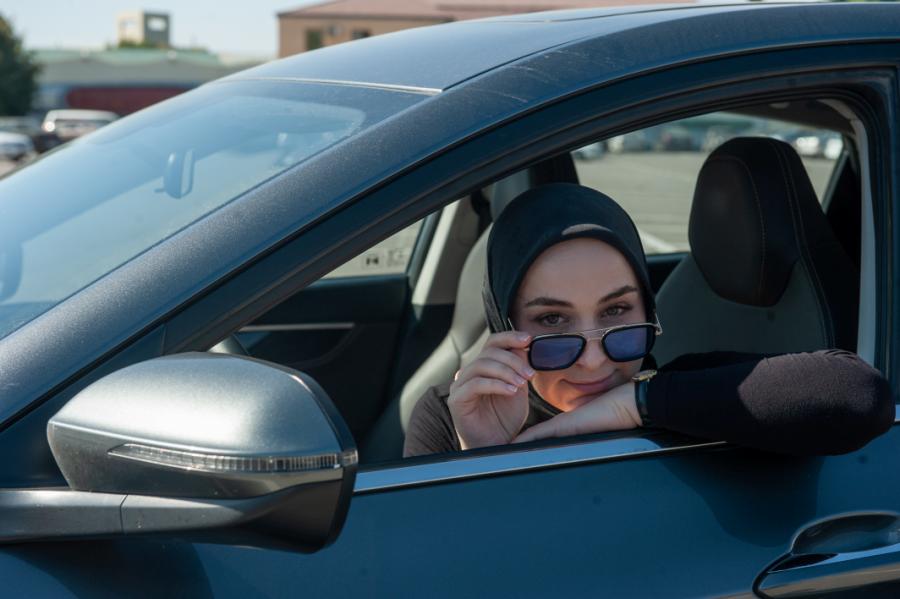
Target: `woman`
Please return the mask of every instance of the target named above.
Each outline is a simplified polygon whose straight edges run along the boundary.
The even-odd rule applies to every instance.
[[[709,439],[724,440],[762,449],[800,455],[852,452],[889,428],[895,411],[886,380],[853,353],[837,350],[766,357],[725,352],[683,356],[656,372],[649,352],[656,334],[661,333],[642,246],[635,226],[623,209],[605,194],[574,184],[554,184],[537,187],[517,197],[498,218],[490,235],[484,298],[491,334],[477,358],[459,371],[453,383],[430,389],[413,410],[403,455],[408,456],[447,452],[568,435],[629,429],[651,425]]]

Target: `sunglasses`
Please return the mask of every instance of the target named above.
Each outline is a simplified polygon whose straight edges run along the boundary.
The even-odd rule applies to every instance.
[[[576,333],[548,334],[534,337],[528,348],[529,363],[535,370],[544,371],[565,369],[573,365],[581,355],[590,340],[599,339],[602,347],[609,359],[615,362],[627,362],[642,358],[649,354],[654,344],[656,336],[662,334],[662,328],[657,319],[657,323],[644,323],[623,325]]]

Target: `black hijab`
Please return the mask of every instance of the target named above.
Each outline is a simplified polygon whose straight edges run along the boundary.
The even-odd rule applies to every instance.
[[[611,198],[595,190],[573,183],[553,183],[533,188],[515,197],[495,221],[488,240],[486,277],[483,292],[487,321],[492,332],[510,330],[509,322],[510,310],[524,276],[532,263],[544,250],[557,243],[567,240],[586,237],[600,240],[619,250],[631,266],[640,285],[648,319],[653,320],[655,313],[655,305],[644,252],[636,226],[626,212]],[[560,412],[555,407],[547,403],[531,387],[530,392],[532,414],[529,419],[545,419]]]

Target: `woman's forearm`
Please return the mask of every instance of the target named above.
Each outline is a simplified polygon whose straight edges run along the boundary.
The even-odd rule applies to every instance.
[[[710,368],[664,371],[655,377],[648,388],[648,407],[650,418],[655,425],[694,436],[727,441],[746,446],[783,453],[799,455],[839,454],[857,449],[889,428],[894,419],[894,406],[887,381],[875,370],[854,354],[839,350],[826,350],[817,352],[790,354],[745,360]]]

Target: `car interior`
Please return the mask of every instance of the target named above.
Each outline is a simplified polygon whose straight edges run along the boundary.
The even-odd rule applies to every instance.
[[[429,387],[450,381],[459,368],[476,355],[488,334],[481,296],[491,221],[522,191],[547,182],[579,182],[600,189],[621,203],[636,221],[645,245],[663,330],[652,353],[660,365],[686,353],[721,350],[769,354],[839,347],[865,353],[865,330],[875,324],[861,319],[860,277],[866,166],[859,122],[845,104],[828,99],[800,99],[697,114],[591,142],[489,182],[400,233],[410,247],[393,247],[389,238],[341,268],[291,297],[211,350],[246,354],[306,372],[324,386],[355,436],[364,465],[400,460],[405,430],[416,402]],[[625,179],[620,190],[610,174],[627,166],[672,194],[674,199],[654,197],[651,209],[643,196],[628,197],[642,182]]]

